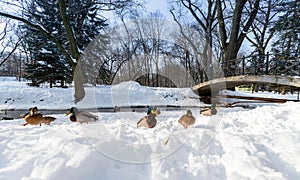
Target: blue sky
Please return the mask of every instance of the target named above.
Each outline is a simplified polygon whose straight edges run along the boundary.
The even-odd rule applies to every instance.
[[[167,0],[148,0],[148,2],[146,6],[147,6],[148,11],[152,12],[156,12],[154,11],[158,10],[167,17],[171,17],[169,13],[169,11],[167,5]]]

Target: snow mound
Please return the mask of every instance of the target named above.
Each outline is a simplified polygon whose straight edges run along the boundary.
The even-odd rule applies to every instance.
[[[36,106],[41,109],[68,109],[73,106],[77,106],[81,108],[115,107],[116,106],[145,106],[153,104],[158,105],[200,105],[199,99],[193,98],[186,101],[189,97],[195,97],[196,95],[191,96],[192,92],[189,88],[184,89],[162,88],[155,88],[142,86],[138,83],[133,81],[125,82],[115,85],[110,86],[106,85],[94,86],[89,86],[85,87],[85,98],[77,104],[74,104],[74,88],[59,88],[31,87],[25,84],[27,82],[19,82],[10,78],[0,78],[1,85],[0,88],[0,110],[15,109],[28,109],[29,107]],[[187,91],[190,95],[186,95]]]
[[[144,86],[141,86],[138,82],[132,81],[128,81],[126,82],[122,82],[116,85],[113,85],[113,89],[117,89],[124,90],[124,89],[131,90],[139,90],[143,88],[148,89]]]

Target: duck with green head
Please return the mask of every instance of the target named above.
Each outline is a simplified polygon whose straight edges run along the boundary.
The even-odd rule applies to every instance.
[[[98,120],[98,116],[95,115],[89,112],[82,110],[77,109],[79,108],[74,107],[73,106],[65,116],[70,115],[70,119],[72,122],[76,122],[85,123],[94,122]]]
[[[209,108],[205,108],[200,110],[200,114],[204,115],[205,116],[210,116],[218,114],[217,113],[216,104],[213,103]]]
[[[142,127],[150,128],[154,128],[155,127],[157,123],[156,116],[159,115],[160,115],[160,110],[157,110],[157,107],[154,107],[149,110],[149,109],[147,110],[150,111],[146,113],[149,115],[145,116],[137,122],[137,128]]]

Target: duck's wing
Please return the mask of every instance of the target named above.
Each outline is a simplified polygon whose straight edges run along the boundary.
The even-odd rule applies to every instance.
[[[193,116],[189,116],[189,120],[188,123],[189,125],[193,125],[195,122],[195,117]]]
[[[148,116],[144,116],[144,117],[140,119],[137,123],[137,128],[142,127],[148,127],[149,126],[147,122],[148,118]]]
[[[212,112],[211,109],[209,109],[200,113],[203,115],[206,116],[211,116]]]
[[[86,111],[84,111],[80,112],[80,113],[76,115],[76,121],[79,122],[84,123],[93,122],[97,120],[98,120],[98,116],[97,116]]]
[[[151,128],[155,127],[157,122],[156,117],[155,115],[151,115],[151,117],[150,115],[147,121],[147,125],[148,123],[149,128]]]
[[[201,113],[206,112],[204,111],[209,111],[211,109],[209,108],[203,108],[205,109],[201,109],[200,112]]]
[[[148,124],[149,128],[154,128],[156,126],[157,122],[156,120],[154,121],[152,121]]]
[[[98,116],[95,115],[87,111],[80,111],[77,115],[76,113],[76,117],[81,116],[94,119],[94,120],[98,120]]]
[[[179,120],[178,122],[186,122],[188,117],[186,114],[184,115],[182,115]]]
[[[210,114],[215,115],[217,114],[217,110],[216,109],[212,109],[212,113]]]
[[[43,119],[44,121],[48,121],[51,122],[55,120],[57,118],[49,116],[44,116]]]

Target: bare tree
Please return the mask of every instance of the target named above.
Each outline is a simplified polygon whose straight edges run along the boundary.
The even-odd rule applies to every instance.
[[[216,18],[217,12],[216,0],[199,1],[193,0],[178,0],[172,3],[172,8],[170,11],[174,19],[179,25],[184,38],[186,38],[190,44],[190,45],[198,55],[202,61],[197,63],[202,65],[205,70],[206,80],[214,78],[212,66],[213,60],[212,45],[213,47],[213,32],[216,30],[217,24]],[[184,25],[183,21],[186,21],[187,17],[190,17],[194,20],[187,26],[190,26],[190,30],[194,31],[199,33],[199,37],[205,41],[202,42],[203,46],[199,47],[189,35],[184,30],[183,25]]]
[[[153,13],[149,13],[144,15],[140,14],[134,18],[134,19],[131,23],[130,31],[135,32],[133,39],[136,43],[136,48],[134,56],[135,59],[131,62],[136,62],[135,68],[135,74],[132,75],[133,78],[138,78],[138,76],[145,75],[150,76],[156,73],[156,79],[158,79],[159,69],[159,61],[161,58],[161,46],[162,46],[161,42],[164,38],[166,31],[165,25],[165,21],[161,13],[157,12]],[[151,78],[153,79],[154,77],[147,77],[147,85],[154,85],[150,80]],[[156,87],[158,82],[156,81]],[[133,70],[128,70],[131,71]]]
[[[226,4],[227,1],[221,0],[216,0],[217,4],[217,10],[219,30],[223,52],[224,53],[223,58],[224,63],[226,64],[225,75],[235,75],[236,63],[232,60],[236,58],[242,44],[257,14],[259,7],[260,0],[256,0],[252,1],[248,0],[235,0],[234,4]],[[229,7],[233,8],[233,12],[232,17],[226,16],[226,8]],[[251,4],[252,7],[250,12],[245,15],[244,11],[246,7],[247,2]]]
[[[1,45],[0,57],[2,57],[2,59],[0,62],[0,66],[2,66],[13,54],[17,49],[21,42],[23,38],[23,37],[17,35],[17,36],[13,34],[15,30],[15,28],[14,24],[11,20],[7,20],[5,19],[4,27],[2,31],[1,33],[0,31],[0,47]]]
[[[246,38],[256,49],[257,53],[258,52],[259,56],[263,56],[265,55],[265,51],[270,41],[274,35],[275,31],[270,31],[271,26],[272,26],[275,21],[275,18],[278,13],[277,11],[274,11],[278,0],[263,0],[261,1],[261,5],[259,8],[257,16],[251,26],[251,33],[247,34]],[[250,5],[249,10],[247,7],[247,11],[250,12],[252,11],[252,7]]]

